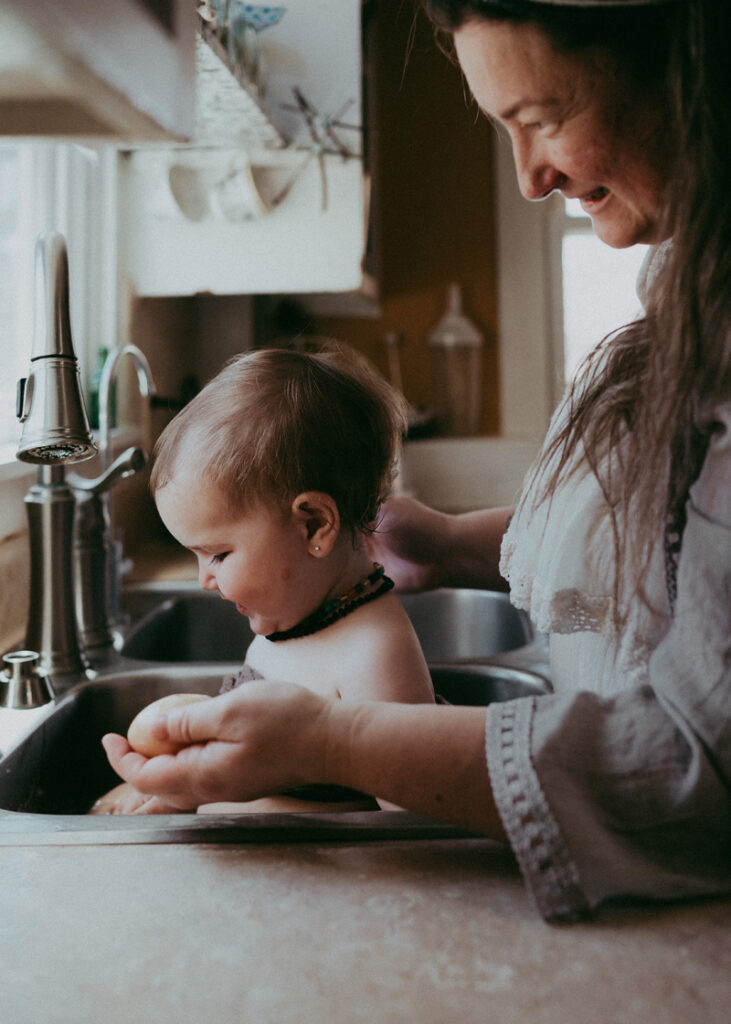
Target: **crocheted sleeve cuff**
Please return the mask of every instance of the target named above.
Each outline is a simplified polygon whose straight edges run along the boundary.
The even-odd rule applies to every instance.
[[[547,920],[557,922],[576,921],[588,915],[589,907],[579,885],[578,872],[546,799],[531,761],[531,729],[536,699],[524,699],[492,704],[487,708],[486,739],[487,764],[495,803],[526,883],[541,913]]]

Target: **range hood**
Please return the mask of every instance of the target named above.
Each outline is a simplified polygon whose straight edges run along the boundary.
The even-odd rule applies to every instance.
[[[195,106],[195,53],[196,13],[192,0],[109,0],[100,4],[83,0],[0,0],[0,135],[135,143],[189,139],[194,132]]]

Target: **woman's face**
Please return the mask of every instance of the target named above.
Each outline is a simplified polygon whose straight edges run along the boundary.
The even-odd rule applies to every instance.
[[[621,248],[638,243],[655,243],[662,240],[661,215],[664,188],[661,115],[640,97],[634,102],[627,102],[611,68],[578,56],[559,53],[536,25],[472,20],[455,33],[456,52],[474,98],[486,114],[509,132],[520,186],[525,198],[538,200],[557,190],[568,198],[579,198],[584,211],[591,216],[597,237],[612,247]]]

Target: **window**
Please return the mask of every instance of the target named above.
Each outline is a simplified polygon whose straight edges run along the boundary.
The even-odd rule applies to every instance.
[[[564,202],[564,210],[554,210],[555,228],[560,235],[562,306],[563,321],[562,344],[563,380],[570,381],[582,359],[600,339],[611,331],[635,318],[642,308],[636,293],[636,281],[649,246],[638,245],[622,250],[613,249],[601,242],[593,232],[591,219],[583,213],[577,199]]]
[[[566,202],[558,194],[540,202],[527,202],[519,192],[509,143],[502,137],[495,136],[495,190],[498,242],[501,361],[502,434],[508,437],[541,438],[573,372],[585,353],[610,331],[633,319],[641,309],[635,282],[648,247],[636,246],[622,250],[611,249],[594,236],[590,218],[585,216],[576,202]]]
[[[31,147],[0,146],[0,267],[0,350],[3,354],[3,371],[0,377],[0,461],[10,461],[20,429],[15,413],[15,395],[17,379],[26,372],[32,328],[33,276],[33,239],[37,230],[37,214],[31,199],[33,192],[33,154]]]
[[[35,142],[0,145],[0,347],[3,361],[0,377],[0,464],[13,462],[20,429],[15,413],[17,379],[27,374],[33,339],[34,269],[36,239],[43,231],[58,230],[65,236],[69,256],[72,334],[83,378],[91,371],[97,348],[112,346],[116,328],[116,155],[112,148],[91,149],[78,146]]]

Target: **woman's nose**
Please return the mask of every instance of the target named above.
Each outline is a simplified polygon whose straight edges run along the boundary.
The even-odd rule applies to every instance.
[[[513,152],[519,187],[524,197],[530,200],[539,200],[545,198],[552,192],[562,187],[566,177],[553,164],[539,146],[529,142],[523,142],[516,140],[513,144]]]

